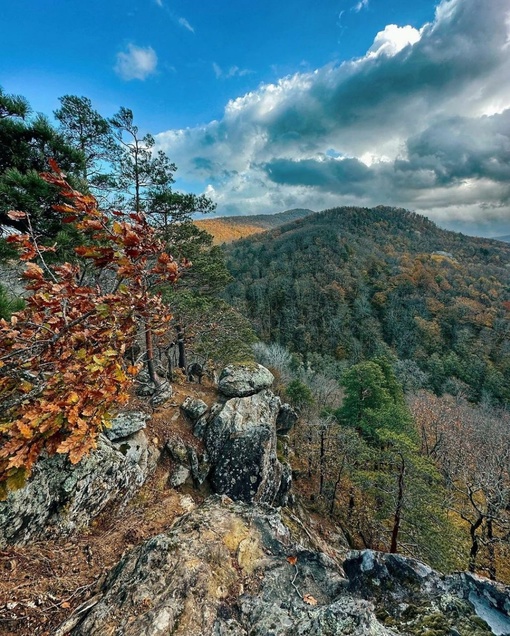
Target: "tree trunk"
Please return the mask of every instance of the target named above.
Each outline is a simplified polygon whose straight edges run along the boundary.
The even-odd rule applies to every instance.
[[[392,533],[391,540],[390,553],[397,553],[398,549],[398,537],[400,529],[405,483],[404,479],[405,473],[405,464],[404,459],[401,455],[401,464],[398,479],[398,486],[397,503],[395,511]]]
[[[184,331],[181,325],[176,325],[177,340],[178,352],[178,366],[186,372],[187,364],[185,348]]]
[[[149,324],[145,323],[144,331],[145,333],[146,357],[147,368],[150,380],[154,383],[157,388],[159,385],[159,381],[155,371],[154,362],[154,356],[153,341],[152,332],[151,328]]]
[[[481,525],[485,517],[480,516],[475,523],[470,524],[471,547],[469,557],[468,570],[474,574],[476,567],[476,559],[479,549],[479,538],[476,533],[478,529]]]
[[[488,560],[488,571],[490,580],[496,581],[496,569],[495,546],[495,539],[493,531],[493,519],[488,519],[486,524],[487,526]]]
[[[319,495],[322,495],[324,490],[325,472],[325,432],[323,428],[320,433],[320,464],[319,487]]]

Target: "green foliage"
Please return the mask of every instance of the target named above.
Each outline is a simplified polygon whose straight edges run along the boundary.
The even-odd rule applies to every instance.
[[[285,391],[286,396],[292,405],[300,409],[304,407],[312,405],[314,402],[313,394],[311,390],[308,386],[298,379],[294,379],[286,386]]]
[[[500,405],[510,401],[510,333],[506,326],[510,315],[510,246],[500,242],[470,237],[442,230],[425,218],[401,209],[380,207],[374,208],[336,208],[295,221],[270,232],[253,236],[228,247],[228,263],[235,280],[227,290],[227,298],[251,320],[259,336],[266,342],[277,342],[306,358],[313,352],[330,355],[351,365],[366,360],[392,356],[416,365],[419,374],[407,375],[406,388],[427,386],[439,394],[463,382],[472,401],[479,401],[483,395],[491,395]]]
[[[338,412],[339,419],[346,424],[359,428],[368,411],[373,413],[390,405],[392,401],[392,397],[386,383],[385,377],[381,368],[377,363],[368,361],[360,363],[350,368],[345,374],[342,380],[346,393],[342,407]]]
[[[153,152],[155,142],[152,134],[141,135],[138,126],[134,124],[134,114],[129,108],[121,107],[118,113],[109,120],[113,133],[118,145],[118,157],[113,165],[116,188],[119,194],[119,203],[121,207],[133,209],[137,212],[149,212],[151,208],[151,197],[153,191],[168,191],[174,180],[173,175],[177,167],[171,162],[163,151]]]
[[[53,237],[61,227],[61,217],[51,208],[55,204],[63,202],[56,188],[40,179],[39,173],[48,169],[48,159],[53,158],[68,175],[71,181],[80,173],[83,163],[83,156],[79,150],[75,150],[50,124],[47,118],[42,115],[30,116],[30,107],[24,98],[5,94],[0,88],[0,224],[13,226],[23,231],[27,230],[25,219],[12,220],[6,215],[11,209],[29,212],[34,231],[48,237]]]
[[[24,302],[22,298],[16,297],[9,294],[5,288],[0,284],[0,319],[9,320],[12,314],[24,308]]]
[[[91,100],[85,97],[66,95],[58,99],[62,107],[53,113],[59,122],[59,131],[67,143],[81,152],[83,156],[83,160],[81,176],[97,194],[101,194],[105,188],[111,181],[107,166],[118,158],[118,150],[113,137],[113,132],[110,123],[93,108]]]

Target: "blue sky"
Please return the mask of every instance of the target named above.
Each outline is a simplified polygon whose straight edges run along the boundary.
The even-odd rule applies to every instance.
[[[338,205],[390,205],[406,207],[428,215],[442,225],[489,235],[510,232],[510,97],[509,0],[413,0],[294,0],[290,2],[231,0],[88,0],[3,0],[0,27],[0,83],[7,92],[25,95],[35,110],[49,114],[59,105],[58,97],[67,94],[86,95],[103,115],[110,116],[122,105],[131,108],[141,129],[155,134],[159,146],[178,164],[179,186],[208,194],[217,202],[219,214],[247,214],[279,211],[292,207],[308,207],[317,210]]]

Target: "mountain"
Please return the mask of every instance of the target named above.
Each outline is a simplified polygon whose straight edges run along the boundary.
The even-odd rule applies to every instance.
[[[300,219],[314,213],[311,209],[292,209],[276,214],[264,214],[249,216],[236,216],[220,217],[212,219],[203,219],[195,221],[196,225],[213,236],[215,244],[228,243],[251,235],[260,233],[280,226],[286,223]]]
[[[495,237],[495,241],[496,240],[504,242],[510,242],[510,235],[504,235],[506,236]]]
[[[228,300],[248,316],[264,341],[281,343],[305,358],[313,353],[331,356],[350,364],[382,355],[394,355],[426,376],[425,386],[439,393],[460,391],[476,402],[486,396],[503,403],[510,401],[510,246],[495,240],[471,237],[441,229],[427,218],[405,210],[380,206],[375,208],[335,208],[311,215],[233,244],[228,249],[230,270],[235,280],[228,289]]]

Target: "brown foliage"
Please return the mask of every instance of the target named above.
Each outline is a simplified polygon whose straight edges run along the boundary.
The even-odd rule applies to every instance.
[[[83,260],[82,266],[66,263],[51,267],[44,259],[44,252],[50,249],[39,245],[34,233],[10,236],[9,241],[20,249],[20,259],[28,263],[24,274],[29,292],[25,309],[14,314],[9,322],[0,321],[0,499],[6,497],[8,490],[23,485],[40,453],[68,453],[71,462],[76,463],[95,446],[99,432],[107,425],[112,407],[127,401],[127,390],[139,367],[125,365],[123,353],[133,343],[139,325],[150,331],[161,329],[171,316],[158,295],[150,292],[156,285],[176,280],[179,269],[142,214],[124,214],[116,211],[114,221],[97,208],[95,198],[73,190],[56,164],[52,163],[53,172],[41,175],[47,182],[56,185],[69,203],[55,208],[89,240],[75,251]]]

